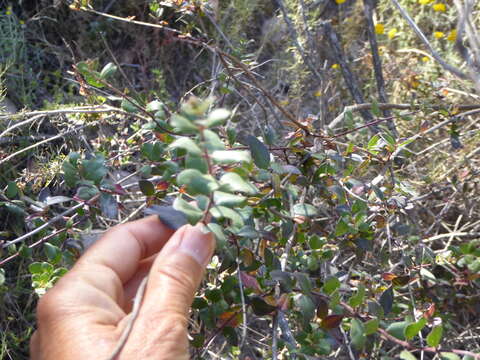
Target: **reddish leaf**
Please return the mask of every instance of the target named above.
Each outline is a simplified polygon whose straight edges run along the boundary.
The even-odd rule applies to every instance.
[[[160,181],[162,182],[157,183],[155,187],[157,189],[155,190],[162,191],[166,191],[168,189],[169,185],[169,183],[165,181]]]
[[[328,314],[328,303],[324,300],[322,299],[318,299],[317,302],[317,306],[316,313],[318,318],[322,319],[322,320],[326,318]]]
[[[324,318],[321,323],[321,327],[325,329],[331,329],[335,328],[339,326],[341,322],[344,317],[343,315],[329,315]]]
[[[425,312],[424,311],[423,317],[427,319],[431,319],[433,316],[435,312],[435,305],[433,302]]]
[[[253,289],[257,291],[259,291],[261,290],[259,285],[255,277],[252,276],[247,274],[246,272],[240,272],[240,277],[244,287]]]
[[[289,305],[289,298],[287,294],[285,293],[281,295],[277,302],[277,305],[280,310],[285,311],[288,309]]]
[[[127,193],[127,191],[119,184],[115,184],[114,187],[114,192],[119,195],[126,195]]]
[[[377,228],[381,228],[385,227],[386,221],[386,220],[383,216],[379,215],[376,215],[374,219],[375,219],[377,227]]]
[[[390,273],[386,272],[388,273],[383,273],[382,276],[383,280],[387,281],[391,281],[397,277],[398,276],[392,273]]]
[[[227,326],[232,327],[237,327],[241,322],[241,313],[239,312],[233,311],[229,311],[223,313],[219,315],[219,320],[217,324],[218,327],[223,327]]]

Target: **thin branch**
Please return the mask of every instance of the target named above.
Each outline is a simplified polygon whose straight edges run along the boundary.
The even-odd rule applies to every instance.
[[[300,43],[298,39],[298,35],[294,25],[288,15],[288,13],[282,0],[276,0],[277,3],[282,13],[283,18],[289,30],[290,36],[295,46],[300,54],[303,61],[307,66],[315,77],[316,77],[318,81],[322,82],[322,77],[320,73],[316,70],[315,65],[311,62],[310,58],[306,55],[305,50]]]
[[[32,244],[27,247],[31,249],[51,239],[65,231],[69,229],[66,228],[62,228],[44,237]],[[0,266],[2,266],[14,259],[20,255],[19,251],[14,254],[0,261]],[[73,227],[77,225],[82,221],[80,220],[72,224],[72,228]]]
[[[377,86],[378,94],[380,102],[384,103],[388,103],[388,98],[386,93],[384,77],[383,76],[382,63],[379,54],[376,35],[374,27],[373,18],[373,10],[375,6],[373,0],[364,0],[364,9],[365,17],[367,22],[367,26],[368,36],[370,44],[373,62],[374,72]],[[395,124],[392,119],[387,122],[387,126],[390,131],[394,137],[398,137],[398,133],[396,129]],[[392,116],[391,112],[387,109],[383,109],[383,114],[385,118],[391,118]]]
[[[453,109],[461,111],[480,109],[480,104],[457,105],[453,104],[449,106],[443,105],[427,105],[405,104],[383,103],[376,104],[379,109],[383,110],[387,109],[408,110],[420,110],[429,109],[434,110],[447,109],[450,107]],[[364,103],[362,104],[351,105],[345,107],[341,114],[339,114],[329,125],[328,123],[328,128],[332,129],[336,127],[345,117],[348,112],[355,112],[360,111],[364,109],[368,109],[372,108],[373,104],[371,103]],[[461,116],[472,115],[467,113],[463,113],[456,116]]]
[[[30,237],[48,227],[58,221],[63,219],[63,217],[68,215],[74,212],[85,205],[85,203],[81,203],[77,204],[71,208],[66,210],[33,230],[21,236],[16,239],[3,243],[1,248],[5,248],[9,246],[20,242]],[[97,195],[88,201],[91,202],[95,201],[100,195]]]
[[[357,104],[361,104],[365,103],[364,98],[357,81],[346,61],[345,56],[341,47],[340,41],[336,32],[333,28],[330,22],[324,22],[323,27],[326,36],[330,44],[335,60],[339,65],[347,87],[354,100]],[[369,123],[373,121],[373,116],[367,108],[359,110],[365,123]],[[373,133],[378,133],[378,127],[374,125],[369,128]]]
[[[458,77],[462,79],[469,79],[469,76],[468,76],[460,70],[453,66],[447,63],[433,48],[426,37],[414,21],[398,2],[397,0],[391,0],[395,6],[417,35],[427,48],[437,62],[445,69]]]
[[[81,130],[86,127],[91,125],[96,124],[96,122],[92,122],[81,126],[76,128],[56,135],[48,138],[26,147],[0,160],[0,165],[17,156],[25,152],[33,149],[39,146],[60,138],[64,137],[67,135],[77,131]]]
[[[133,328],[134,323],[140,311],[140,306],[142,302],[145,292],[146,287],[148,280],[148,275],[142,281],[137,291],[134,299],[133,308],[130,317],[126,326],[122,333],[120,338],[114,350],[111,355],[106,360],[115,360],[117,356],[118,356],[125,345],[131,332]]]

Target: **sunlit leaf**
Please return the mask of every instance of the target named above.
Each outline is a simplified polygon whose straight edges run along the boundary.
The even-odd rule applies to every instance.
[[[399,355],[400,359],[405,360],[417,360],[417,358],[412,354],[408,351],[407,350],[403,350]]]
[[[193,225],[197,223],[203,216],[203,212],[195,206],[191,204],[179,197],[177,197],[174,202],[173,204],[173,208],[184,213],[189,223]]]
[[[433,328],[426,338],[427,344],[432,347],[437,347],[440,343],[443,333],[443,326],[441,325],[437,325],[433,327]]]
[[[196,143],[191,139],[187,137],[180,137],[172,143],[169,146],[170,149],[178,149],[176,148],[184,149],[187,153],[192,154],[198,156],[202,155],[202,151]]]
[[[232,172],[228,172],[223,175],[220,180],[220,183],[226,187],[229,191],[236,192],[234,191],[242,192],[248,194],[253,194],[257,193],[257,189],[251,184],[236,173]]]
[[[427,323],[426,319],[422,317],[416,322],[409,324],[405,329],[405,336],[407,340],[410,340],[414,338],[423,328]]]

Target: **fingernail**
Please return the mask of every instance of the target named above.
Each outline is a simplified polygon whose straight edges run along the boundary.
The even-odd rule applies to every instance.
[[[198,223],[195,227],[189,226],[184,233],[178,249],[180,251],[185,253],[189,255],[193,258],[202,266],[206,266],[210,260],[213,250],[213,235],[210,233],[206,233],[203,231],[204,225]]]

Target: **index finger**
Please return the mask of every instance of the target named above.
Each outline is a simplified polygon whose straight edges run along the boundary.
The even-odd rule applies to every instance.
[[[85,266],[91,268],[99,266],[111,269],[118,277],[123,284],[131,278],[136,272],[141,260],[149,257],[159,252],[171,236],[174,231],[162,223],[157,216],[150,216],[143,219],[116,226],[109,230],[100,240],[87,250],[74,267],[72,273],[77,268]]]

